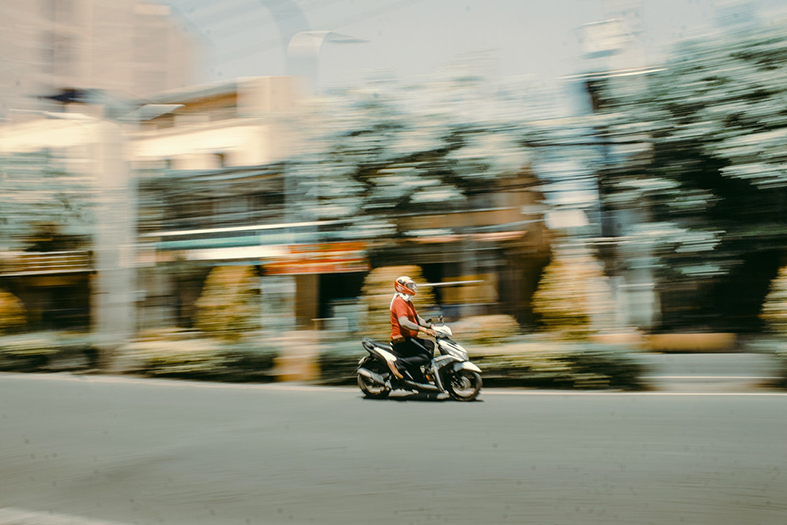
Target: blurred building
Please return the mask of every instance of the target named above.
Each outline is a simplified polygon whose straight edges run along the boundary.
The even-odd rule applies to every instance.
[[[84,330],[91,328],[99,346],[109,349],[128,340],[136,331],[135,310],[135,226],[136,197],[125,155],[126,137],[119,125],[105,120],[74,113],[52,114],[47,118],[41,116],[22,122],[0,124],[0,169],[3,179],[2,229],[0,233],[0,286],[21,298],[28,313],[30,328],[34,330]]]
[[[426,279],[435,286],[435,294],[441,310],[450,319],[475,315],[502,314],[512,315],[525,325],[533,323],[530,299],[537,286],[540,275],[549,258],[549,237],[544,220],[544,196],[539,189],[539,181],[533,172],[524,167],[516,178],[497,182],[481,193],[471,195],[460,205],[451,207],[448,203],[395,217],[397,229],[406,235],[401,242],[370,243],[370,252],[372,267],[412,264],[421,266]]]
[[[299,328],[354,328],[364,279],[371,267],[408,264],[420,264],[427,280],[435,284],[440,305],[449,317],[506,312],[529,322],[529,300],[548,257],[548,241],[536,176],[525,166],[516,177],[470,196],[467,201],[450,208],[440,204],[392,217],[405,239],[359,238],[345,220],[310,221],[298,215],[294,185],[285,167],[303,139],[301,95],[294,77],[264,77],[168,91],[148,97],[147,104],[128,114],[122,125],[94,114],[92,107],[69,102],[65,113],[51,113],[0,126],[4,140],[0,157],[3,173],[19,178],[19,200],[41,199],[29,189],[49,190],[58,231],[45,240],[37,231],[4,244],[0,283],[50,320],[62,308],[79,311],[79,322],[43,323],[44,328],[87,328],[119,340],[139,330],[191,325],[206,276],[217,266],[238,265],[253,267],[260,277],[263,326],[278,331]],[[64,210],[74,208],[57,200],[60,194],[84,195],[84,213],[71,222],[62,220]],[[21,206],[18,220],[28,221],[43,208]],[[64,187],[53,187],[54,174]],[[79,242],[54,242],[75,237]]]
[[[294,152],[298,137],[295,123],[300,95],[297,79],[290,77],[264,77],[244,79],[165,92],[148,98],[151,104],[175,108],[169,112],[141,121],[133,139],[133,159],[140,194],[139,229],[142,258],[140,285],[146,292],[142,302],[140,324],[143,329],[172,325],[189,326],[205,278],[213,267],[224,265],[248,265],[260,269],[265,265],[290,253],[290,245],[308,242],[306,236],[313,228],[304,228],[290,220],[287,210],[287,187],[281,164]],[[310,287],[299,283],[302,279],[265,276],[262,281],[272,312],[265,312],[268,327],[290,328],[296,325],[295,295],[299,288]]]
[[[164,5],[138,0],[34,0],[28,1],[0,0],[0,118],[13,109],[49,109],[56,106],[55,102],[40,98],[54,95],[65,89],[99,89],[130,97],[140,97],[190,84],[198,43],[194,33]]]
[[[297,79],[292,77],[252,78],[165,93],[148,98],[154,104],[173,106],[177,109],[141,123],[134,139],[134,159],[140,193],[139,226],[143,265],[139,272],[147,295],[141,305],[141,326],[151,328],[158,324],[190,324],[203,282],[212,267],[224,265],[252,265],[261,276],[265,325],[276,330],[354,325],[364,277],[372,267],[407,264],[421,265],[428,280],[437,284],[441,307],[454,316],[487,313],[510,313],[529,321],[529,298],[548,255],[536,176],[524,168],[518,179],[490,188],[486,193],[474,195],[458,209],[442,206],[396,217],[398,231],[408,232],[407,239],[391,243],[374,238],[359,238],[343,220],[311,221],[298,215],[294,181],[288,179],[286,162],[298,149],[303,123]]]

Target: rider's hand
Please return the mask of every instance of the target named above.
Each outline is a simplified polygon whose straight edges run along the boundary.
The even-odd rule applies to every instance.
[[[428,335],[432,337],[436,337],[437,335],[436,331],[435,331],[430,328],[423,328],[422,331]]]

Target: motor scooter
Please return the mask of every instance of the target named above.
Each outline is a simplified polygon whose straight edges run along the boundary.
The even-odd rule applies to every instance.
[[[395,363],[401,356],[397,355],[391,344],[378,342],[366,337],[362,339],[362,344],[368,354],[361,359],[356,369],[358,385],[367,398],[386,399],[392,391],[399,390],[433,394],[446,393],[453,399],[460,401],[471,401],[477,398],[482,387],[481,369],[470,361],[466,349],[451,339],[453,331],[443,323],[440,327],[433,324],[432,328],[436,334],[435,338],[427,337],[423,338],[433,345],[431,362],[424,366],[427,383],[420,383],[410,378],[398,378],[390,372],[389,363]]]

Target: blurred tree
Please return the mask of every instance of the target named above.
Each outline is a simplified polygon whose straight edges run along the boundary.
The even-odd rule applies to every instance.
[[[525,82],[505,86],[493,80],[489,72],[495,64],[480,61],[453,65],[432,81],[408,86],[383,76],[361,86],[338,90],[323,98],[307,102],[312,105],[303,113],[301,150],[287,165],[288,209],[293,221],[342,220],[341,236],[369,241],[367,254],[386,265],[395,264],[410,247],[409,241],[428,235],[462,235],[482,231],[474,229],[472,220],[452,227],[416,228],[411,216],[497,208],[522,199],[518,192],[539,191],[533,202],[541,197],[539,180],[532,169],[533,151],[522,138],[536,134],[535,126],[527,122],[528,108],[535,103]],[[471,275],[478,270],[472,267],[483,254],[470,244],[459,248],[466,252],[464,273]],[[511,252],[518,273],[531,271],[533,252]],[[532,233],[543,225],[513,223],[506,227],[529,231],[528,240],[535,247],[545,237]],[[520,291],[506,296],[517,307],[524,303]],[[526,218],[536,224],[542,211],[528,211]]]
[[[421,286],[425,281],[421,268],[413,265],[393,266],[377,268],[368,273],[364,281],[362,292],[362,301],[366,308],[366,314],[362,328],[368,336],[382,340],[387,340],[391,334],[390,306],[394,293],[394,281],[397,277],[405,275],[411,277]],[[423,309],[433,306],[435,301],[431,287],[420,286],[413,302],[420,315],[424,317]]]
[[[530,164],[530,155],[519,139],[526,130],[510,97],[506,98],[489,87],[484,77],[459,68],[433,84],[404,87],[386,79],[377,80],[362,87],[344,90],[316,102],[310,110],[304,149],[287,167],[297,187],[292,189],[299,197],[294,212],[307,219],[351,219],[353,224],[347,235],[368,238],[379,236],[394,237],[405,235],[398,228],[396,216],[439,205],[441,210],[466,209],[468,201],[491,192],[501,180],[515,181]]]
[[[65,156],[59,151],[45,149],[36,152],[10,154],[0,157],[0,249],[26,249],[34,251],[49,251],[53,249],[72,249],[90,237],[93,224],[93,179],[77,169],[67,169]],[[53,248],[53,241],[60,246]],[[78,162],[71,166],[82,166]]]
[[[563,245],[555,250],[551,263],[546,267],[532,300],[534,310],[546,332],[554,334],[567,339],[584,340],[603,329],[612,328],[612,319],[614,315],[614,306],[607,278],[604,274],[602,265],[585,247]]]
[[[654,266],[659,276],[665,328],[684,328],[691,325],[719,329],[759,329],[757,312],[778,266],[779,253],[787,249],[787,168],[787,32],[783,24],[732,29],[680,44],[662,70],[636,80],[623,76],[594,82],[599,111],[593,118],[597,130],[608,143],[609,162],[598,178],[605,204],[613,209],[646,210],[648,218],[628,231],[626,242],[651,243],[659,260]]]
[[[86,237],[72,234],[64,233],[62,227],[58,224],[51,222],[36,222],[30,225],[32,229],[29,235],[21,239],[26,246],[26,251],[35,252],[68,251],[82,249],[89,245]]]
[[[260,328],[260,301],[258,277],[251,266],[220,266],[213,269],[206,279],[201,296],[197,302],[197,309],[195,325],[199,330],[221,339],[234,340],[242,338],[246,333]]]
[[[779,272],[776,278],[772,281],[769,292],[763,305],[761,316],[769,329],[774,333],[782,337],[787,335],[787,267],[783,267]]]
[[[20,300],[12,294],[6,291],[0,290],[0,334],[17,332],[23,329],[27,322],[24,306]]]

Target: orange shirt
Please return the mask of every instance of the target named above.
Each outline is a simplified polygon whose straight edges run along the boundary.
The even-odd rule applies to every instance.
[[[404,316],[415,324],[418,325],[417,317],[417,313],[415,308],[410,301],[406,301],[402,297],[397,295],[393,300],[391,306],[391,323],[392,327],[391,338],[392,340],[401,336],[410,337],[416,337],[418,332],[400,326],[398,318]]]

